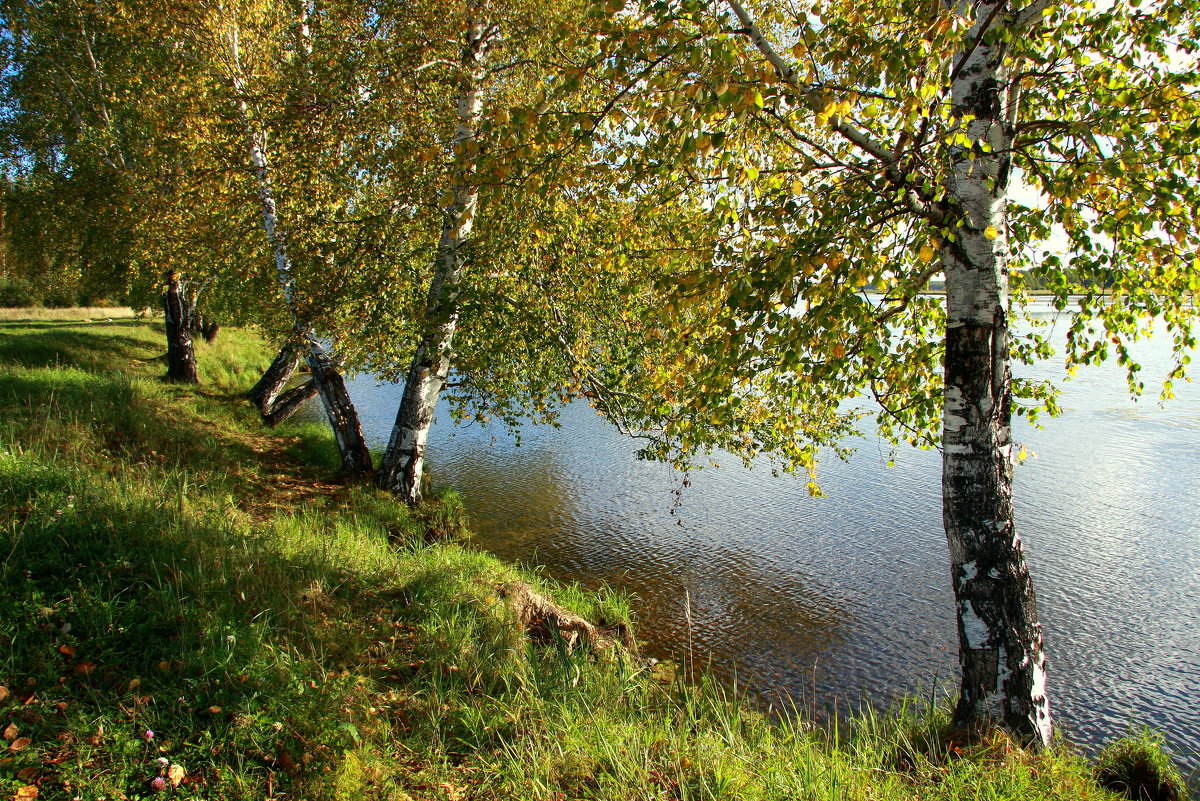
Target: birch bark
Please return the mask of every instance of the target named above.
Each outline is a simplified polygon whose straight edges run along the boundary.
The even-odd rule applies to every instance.
[[[1018,95],[1012,70],[1004,61],[1005,34],[1019,34],[1038,19],[1043,2],[1036,0],[1017,12],[1004,13],[1009,0],[985,0],[974,5],[963,3],[957,9],[972,23],[950,77],[953,118],[960,120],[969,144],[950,146],[946,201],[936,204],[900,183],[907,209],[933,223],[961,222],[941,246],[940,265],[945,274],[947,307],[943,415],[943,514],[956,602],[962,681],[955,723],[972,729],[995,723],[1032,743],[1048,745],[1052,731],[1045,681],[1045,661],[1033,587],[1013,518],[1010,417],[1011,397],[1008,331],[1008,256],[1006,206]],[[807,98],[814,87],[804,84],[773,48],[739,0],[725,0],[753,43],[783,78]],[[889,177],[894,176],[899,156],[844,122],[834,120],[831,129],[882,163]]]
[[[965,132],[972,145],[952,147],[947,197],[965,224],[941,247],[940,258],[945,273],[947,309],[943,425],[943,512],[956,605],[962,687],[955,718],[959,725],[973,727],[995,723],[1031,742],[1045,746],[1051,738],[1051,721],[1047,699],[1042,635],[1031,578],[1013,519],[1010,413],[1011,399],[1008,330],[1008,253],[1006,212],[1013,134],[1007,89],[1013,78],[1004,62],[1001,40],[987,26],[1004,24],[1003,0],[990,0],[974,7],[975,21],[968,41],[974,43],[955,61],[952,86],[954,117],[966,121]]]
[[[279,222],[267,155],[265,132],[253,124],[246,98],[247,92],[239,55],[237,29],[233,28],[229,37],[230,54],[233,66],[232,83],[237,96],[238,111],[246,132],[248,150],[256,179],[264,226],[272,249],[278,282],[293,323],[294,334],[308,348],[305,358],[335,437],[343,469],[350,473],[368,473],[372,468],[372,460],[362,432],[356,410],[349,396],[336,362],[321,342],[314,331],[299,315],[295,298],[295,283],[285,235]]]
[[[468,2],[467,32],[461,57],[462,83],[457,104],[458,121],[455,140],[457,159],[453,176],[452,200],[444,212],[444,220],[426,305],[425,332],[407,374],[405,389],[389,441],[377,477],[378,486],[391,491],[410,505],[419,504],[422,498],[421,484],[427,439],[437,402],[452,369],[452,344],[460,316],[459,296],[479,194],[475,181],[476,167],[475,146],[483,108],[484,64],[493,32],[484,18],[481,2]]]

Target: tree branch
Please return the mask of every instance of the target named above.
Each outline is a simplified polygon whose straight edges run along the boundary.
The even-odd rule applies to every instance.
[[[743,26],[738,32],[748,37],[764,57],[776,70],[782,79],[798,91],[805,102],[816,111],[820,112],[818,95],[830,89],[827,85],[807,83],[801,80],[798,74],[772,46],[762,33],[757,24],[738,0],[725,0]],[[836,116],[829,121],[832,129],[856,146],[885,164],[892,165],[896,160],[895,155],[889,148]]]

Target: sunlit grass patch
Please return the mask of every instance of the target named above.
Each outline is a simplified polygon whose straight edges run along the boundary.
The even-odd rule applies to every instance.
[[[0,307],[0,321],[94,321],[99,322],[136,317],[136,312],[129,307],[115,306],[49,308],[39,307]]]

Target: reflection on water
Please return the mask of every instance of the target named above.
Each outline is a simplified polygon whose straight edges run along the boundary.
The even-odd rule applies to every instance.
[[[833,461],[821,468],[826,498],[810,498],[801,480],[735,466],[695,471],[680,496],[680,473],[634,458],[635,448],[582,405],[565,410],[560,428],[528,427],[519,447],[503,431],[439,423],[431,437],[430,464],[436,482],[454,485],[464,495],[480,545],[504,558],[542,566],[552,576],[593,586],[608,583],[632,593],[649,653],[685,659],[689,642],[700,662],[770,698],[781,694],[801,704],[838,698],[842,707],[867,696],[877,702],[954,681],[956,648],[940,502],[940,459],[936,452],[900,450],[895,468],[886,467],[888,447],[865,439],[849,464]],[[1037,454],[1017,469],[1017,517],[1032,567],[1046,635],[1054,712],[1073,737],[1090,744],[1111,738],[1138,721],[1163,729],[1192,766],[1200,749],[1200,632],[1200,390],[1177,383],[1178,398],[1162,409],[1152,396],[1130,402],[1120,368],[1108,365],[1083,371],[1063,388],[1064,415],[1038,431],[1018,422],[1014,436]],[[385,443],[401,390],[362,378],[351,385],[370,440]],[[1149,385],[1167,370],[1170,344],[1163,338],[1136,349]],[[1058,367],[1024,368],[1029,377],[1057,377]]]

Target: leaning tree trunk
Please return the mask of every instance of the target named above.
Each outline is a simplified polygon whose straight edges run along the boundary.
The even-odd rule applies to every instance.
[[[361,429],[358,415],[335,362],[309,332],[309,352],[306,357],[313,383],[316,387],[335,437],[343,468],[348,473],[364,474],[372,470],[372,458]]]
[[[474,157],[469,154],[458,157],[454,175],[453,201],[446,210],[434,274],[427,299],[425,331],[407,375],[405,388],[394,426],[376,478],[379,486],[392,492],[411,506],[422,500],[422,478],[427,440],[435,409],[452,367],[452,344],[458,323],[460,286],[466,262],[466,252],[478,200],[478,190],[474,183],[476,164]],[[480,16],[478,2],[471,2],[461,63],[463,78],[458,103],[458,122],[455,144],[457,150],[476,139],[483,108],[482,84],[489,34],[487,24]]]
[[[314,381],[310,380],[290,389],[278,397],[269,410],[262,415],[263,422],[269,427],[276,427],[287,420],[309,400],[319,394],[318,387]]]
[[[245,395],[264,417],[269,413],[276,400],[294,374],[299,364],[299,357],[292,346],[286,344],[281,350],[256,384]]]
[[[193,310],[183,286],[183,282],[173,270],[167,274],[167,289],[163,296],[167,345],[167,373],[163,380],[179,383],[197,384],[199,379],[191,332]]]
[[[948,196],[963,223],[940,249],[945,274],[947,303],[943,451],[943,510],[956,602],[962,686],[955,716],[957,724],[973,729],[998,724],[1033,745],[1048,745],[1052,729],[1046,693],[1045,664],[1034,593],[1021,542],[1013,522],[1009,368],[1006,209],[1013,131],[1009,115],[1017,98],[1005,91],[1013,78],[1003,63],[1003,38],[982,35],[1005,0],[991,0],[975,7],[976,21],[967,41],[979,42],[956,62],[952,91],[955,117],[973,119],[965,127],[970,142],[987,142],[991,147],[953,149]]]
[[[239,53],[237,29],[232,28],[229,38],[230,55],[233,66],[232,82],[238,95],[238,109],[246,133],[248,149],[256,180],[264,227],[271,245],[279,286],[294,325],[293,334],[307,345],[306,359],[315,385],[319,393],[335,438],[344,471],[353,474],[366,474],[372,470],[372,459],[364,437],[356,410],[346,388],[336,360],[331,357],[310,325],[298,313],[294,295],[295,285],[285,232],[279,222],[267,153],[265,133],[252,123]]]
[[[310,380],[285,392],[284,389],[294,375],[299,363],[299,358],[292,346],[286,345],[281,350],[255,386],[248,392],[246,397],[258,410],[263,421],[268,427],[275,427],[288,419],[308,400],[319,393],[315,381]]]

